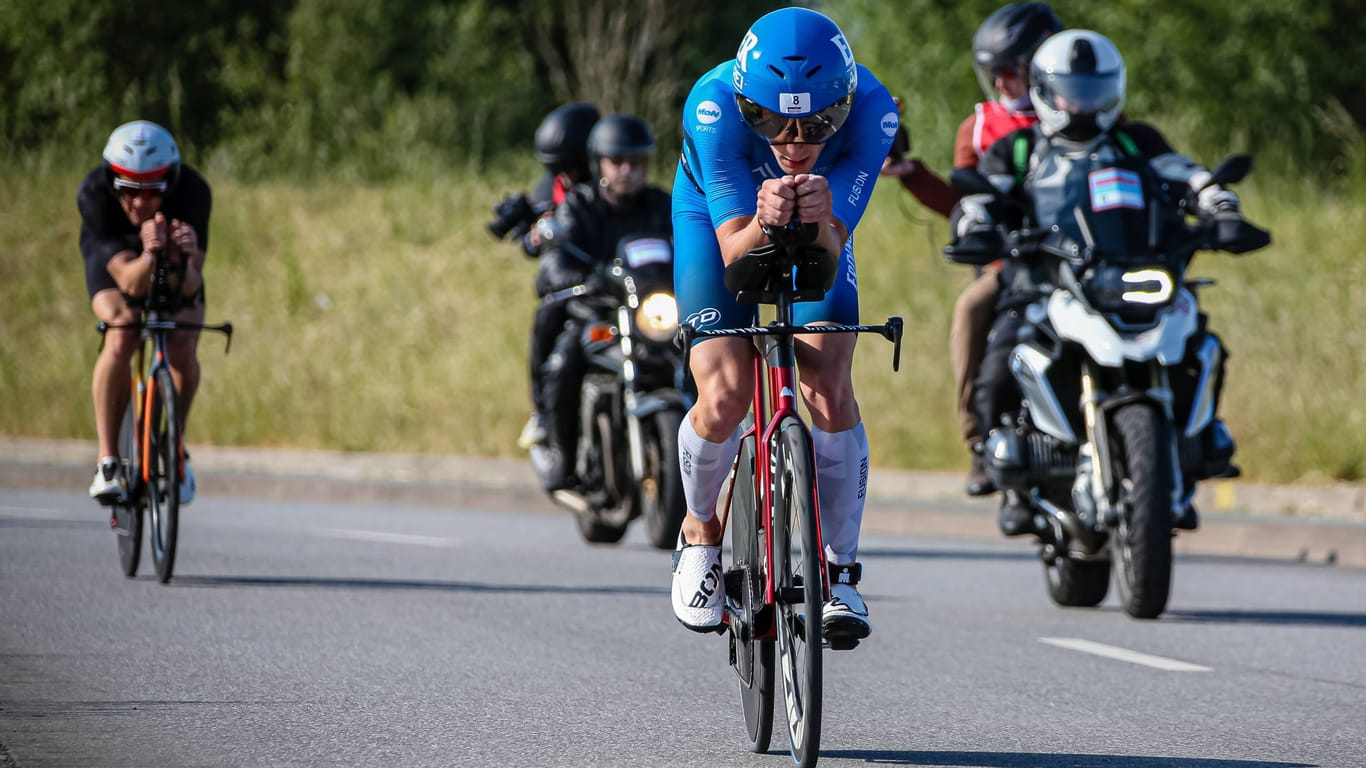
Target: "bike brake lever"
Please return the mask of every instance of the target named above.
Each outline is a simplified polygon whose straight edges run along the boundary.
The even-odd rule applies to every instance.
[[[894,372],[899,371],[899,364],[901,349],[901,343],[904,327],[903,319],[900,317],[889,317],[884,325],[883,332],[884,337],[894,344],[893,361],[893,368]]]

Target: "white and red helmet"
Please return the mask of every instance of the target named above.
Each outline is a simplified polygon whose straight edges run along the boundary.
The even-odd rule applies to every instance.
[[[138,120],[123,124],[112,132],[103,151],[103,157],[112,184],[116,187],[140,188],[147,187],[167,189],[173,186],[181,165],[180,155],[176,143],[168,130],[150,121]]]

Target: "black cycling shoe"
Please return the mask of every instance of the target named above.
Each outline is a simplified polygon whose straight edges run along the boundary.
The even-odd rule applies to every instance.
[[[982,442],[972,444],[972,464],[966,480],[965,491],[968,496],[977,497],[989,495],[997,490],[996,486],[986,472]]]
[[[1199,525],[1199,520],[1197,511],[1193,503],[1188,503],[1181,513],[1175,516],[1173,520],[1173,528],[1181,530],[1185,530],[1192,531],[1197,529]]]
[[[1004,536],[1011,537],[1023,535],[1031,533],[1033,529],[1033,513],[1018,492],[1011,490],[1004,491],[998,518],[998,525]]]

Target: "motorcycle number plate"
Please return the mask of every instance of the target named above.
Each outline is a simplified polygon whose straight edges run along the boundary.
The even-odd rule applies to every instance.
[[[658,238],[642,238],[626,244],[623,248],[625,258],[629,266],[633,268],[640,268],[650,264],[671,262],[672,250],[668,241]]]
[[[1143,209],[1144,203],[1142,188],[1139,176],[1131,171],[1115,168],[1107,168],[1090,173],[1088,177],[1091,206],[1092,210],[1098,212],[1118,208]]]

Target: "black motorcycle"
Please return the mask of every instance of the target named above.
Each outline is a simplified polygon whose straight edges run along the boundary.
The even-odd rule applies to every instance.
[[[580,396],[580,422],[575,461],[577,488],[552,492],[553,499],[574,513],[582,536],[588,542],[609,543],[620,541],[632,519],[644,517],[650,544],[661,549],[673,549],[686,509],[677,449],[678,430],[693,400],[685,389],[681,351],[673,344],[679,320],[673,289],[672,243],[660,237],[628,237],[619,242],[615,258],[599,267],[587,282],[547,295],[545,302],[567,302],[569,314],[583,325],[581,337],[586,365]],[[542,460],[539,446],[533,448],[533,463]]]
[[[1004,255],[1028,261],[1044,278],[1010,355],[1010,368],[1023,404],[991,431],[985,442],[986,470],[998,487],[1018,492],[1032,510],[1049,594],[1059,606],[1096,606],[1106,597],[1112,566],[1126,613],[1139,618],[1154,618],[1164,612],[1170,592],[1173,529],[1190,500],[1196,481],[1211,476],[1213,467],[1231,457],[1232,444],[1216,436],[1216,366],[1222,355],[1216,338],[1202,332],[1195,291],[1213,281],[1186,281],[1186,269],[1195,252],[1206,248],[1241,253],[1268,245],[1269,235],[1235,215],[1199,215],[1192,190],[1172,187],[1148,172],[1142,160],[1094,155],[1073,161],[1061,186],[1031,200],[1024,230],[972,232],[944,250],[950,261],[981,265]],[[954,185],[967,193],[992,195],[1000,206],[1020,208],[972,169],[954,173]],[[1208,184],[1231,184],[1250,170],[1250,159],[1236,156],[1215,170]]]

